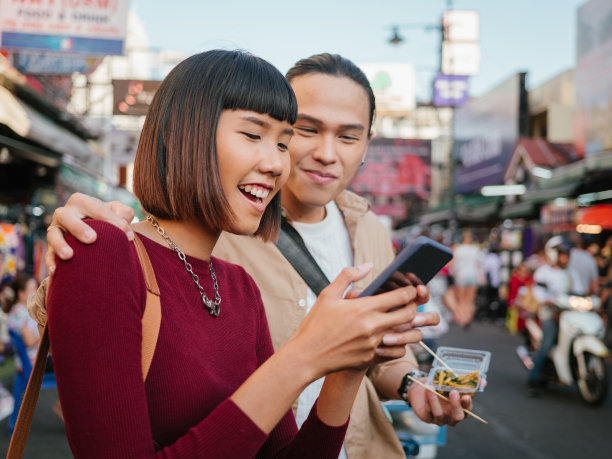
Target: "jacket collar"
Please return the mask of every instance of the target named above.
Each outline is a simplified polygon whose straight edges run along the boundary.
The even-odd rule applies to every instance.
[[[339,194],[335,201],[342,214],[346,226],[352,243],[354,246],[354,239],[358,224],[362,218],[370,209],[370,204],[367,200],[348,190],[345,190]],[[284,208],[282,214],[291,224],[291,219]]]
[[[365,215],[370,209],[370,204],[367,200],[348,190],[343,190],[337,197],[335,201],[345,219],[354,219]],[[286,218],[290,222],[292,221],[291,217],[284,207],[282,210],[282,216]]]

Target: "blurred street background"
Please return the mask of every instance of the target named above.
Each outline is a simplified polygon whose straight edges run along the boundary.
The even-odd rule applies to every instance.
[[[0,0],[0,304],[13,304],[9,289],[21,273],[39,282],[45,277],[46,228],[54,210],[76,191],[107,201],[117,200],[134,207],[138,219],[143,216],[131,190],[132,166],[143,120],[156,89],[170,70],[188,55],[214,48],[245,49],[268,60],[284,72],[301,58],[322,52],[341,53],[364,69],[376,96],[375,136],[368,149],[367,160],[349,188],[368,199],[390,233],[398,251],[422,233],[454,249],[467,244],[477,250],[479,287],[467,301],[448,281],[467,265],[459,261],[436,280],[438,289],[428,307],[443,314],[444,322],[425,336],[433,344],[491,351],[487,390],[476,395],[474,411],[489,421],[488,426],[471,419],[445,431],[445,444],[419,457],[462,458],[610,458],[611,396],[594,408],[582,401],[576,387],[551,384],[534,399],[525,392],[527,372],[516,351],[525,341],[526,320],[535,317],[524,296],[537,267],[547,262],[544,244],[559,235],[568,249],[585,249],[597,273],[587,292],[602,304],[594,313],[601,324],[596,336],[610,348],[612,337],[612,0],[501,0],[383,0],[379,2],[314,0],[302,5],[278,0],[221,2],[134,0],[52,2]],[[71,457],[62,422],[53,409],[58,393],[53,389],[42,392],[25,457]],[[11,395],[16,373],[13,342],[0,330],[0,411],[0,455],[6,452]],[[609,376],[610,358],[604,361]]]

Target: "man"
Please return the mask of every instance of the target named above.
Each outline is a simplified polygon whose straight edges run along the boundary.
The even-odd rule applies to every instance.
[[[545,253],[549,262],[537,268],[534,274],[534,296],[538,302],[538,316],[540,320],[542,331],[542,340],[533,359],[533,366],[528,375],[527,392],[528,396],[536,396],[541,372],[548,355],[556,343],[559,327],[554,308],[556,299],[559,295],[571,293],[575,289],[583,289],[580,280],[575,271],[568,267],[570,252],[560,236],[554,236],[545,244]]]
[[[346,190],[365,157],[370,138],[375,106],[373,93],[363,72],[350,61],[337,55],[321,54],[299,61],[287,74],[298,101],[298,119],[294,126],[295,134],[289,145],[292,167],[290,176],[282,191],[282,200],[286,218],[298,232],[316,261],[329,279],[334,279],[344,267],[366,262],[375,264],[370,274],[355,287],[363,288],[394,259],[390,236],[369,208],[367,201]],[[363,382],[353,408],[342,457],[353,459],[388,458],[404,458],[405,454],[380,404],[381,399],[398,399],[400,391],[422,421],[456,425],[464,416],[462,408],[471,409],[471,398],[452,392],[450,403],[441,402],[436,396],[417,385],[410,385],[406,374],[416,375],[417,365],[411,353],[407,358],[374,366]],[[252,275],[261,291],[275,348],[280,347],[295,331],[315,301],[316,296],[273,243],[264,243],[255,238],[235,236],[224,233],[219,240],[213,255],[241,265]],[[74,198],[72,204],[54,214],[54,225],[61,226],[86,242],[93,242],[84,235],[87,228],[79,219],[86,215],[110,221],[129,231],[125,221],[121,221],[111,210],[117,211],[131,221],[131,212],[115,203],[106,205],[81,195]],[[307,388],[294,405],[297,422],[301,425],[317,397],[321,384],[320,380]],[[52,225],[48,239],[62,259],[70,256],[70,250],[63,241],[61,231]]]
[[[599,270],[594,256],[588,252],[589,240],[586,235],[581,235],[577,233],[572,233],[574,245],[570,252],[569,266],[580,278],[582,289],[573,288],[572,293],[579,295],[596,295],[599,290]]]

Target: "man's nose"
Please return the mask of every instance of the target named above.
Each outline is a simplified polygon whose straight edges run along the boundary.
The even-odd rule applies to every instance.
[[[336,150],[335,140],[333,136],[322,136],[313,154],[313,158],[318,161],[324,164],[330,164],[335,162],[337,153]]]

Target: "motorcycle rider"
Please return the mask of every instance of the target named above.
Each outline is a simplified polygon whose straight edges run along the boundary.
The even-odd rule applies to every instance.
[[[549,353],[556,344],[559,327],[558,322],[559,318],[554,301],[560,295],[583,290],[580,278],[575,271],[568,266],[570,253],[569,248],[565,245],[561,236],[554,236],[545,244],[545,251],[548,263],[537,268],[534,274],[534,295],[539,304],[538,315],[542,332],[542,337],[540,345],[533,359],[533,366],[528,375],[527,388],[527,396],[536,396],[539,384],[541,371]]]

